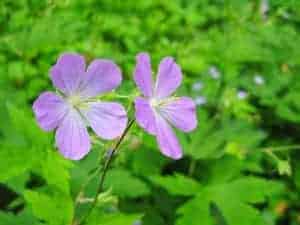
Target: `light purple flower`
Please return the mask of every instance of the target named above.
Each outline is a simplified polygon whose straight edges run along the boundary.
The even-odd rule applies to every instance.
[[[212,78],[215,79],[219,79],[220,75],[220,72],[216,66],[211,66],[209,69],[209,73]]]
[[[198,81],[194,83],[193,82],[192,89],[192,90],[196,92],[201,90],[203,87],[203,86],[202,82]]]
[[[254,78],[253,79],[255,84],[259,85],[263,85],[265,83],[265,79],[263,78],[264,77],[259,74],[255,74]]]
[[[247,92],[243,90],[239,90],[237,94],[238,99],[243,99],[247,98],[248,94]]]
[[[134,221],[132,225],[142,225],[142,221],[141,220],[138,220]]]
[[[203,105],[207,103],[207,101],[206,97],[202,96],[197,96],[194,100],[196,104],[196,105],[201,106],[199,105]]]
[[[261,0],[260,8],[260,12],[264,19],[267,19],[267,14],[270,8],[269,4],[269,0]]]
[[[182,152],[181,147],[171,126],[172,125],[185,132],[189,132],[196,128],[197,124],[196,111],[196,106],[192,99],[187,97],[171,97],[172,93],[176,90],[181,83],[182,77],[181,69],[174,61],[172,57],[166,57],[161,60],[158,71],[155,84],[152,79],[152,73],[150,59],[149,55],[145,53],[140,53],[137,57],[137,62],[135,70],[134,79],[144,97],[137,97],[135,100],[135,114],[137,123],[149,133],[156,136],[158,143],[163,154],[174,159],[178,159],[182,157]]]
[[[120,84],[122,79],[121,72],[117,65],[110,60],[100,59],[93,60],[87,68],[83,56],[76,54],[67,53],[60,56],[56,64],[52,67],[50,72],[52,81],[54,86],[59,89],[60,94],[56,94],[52,92],[45,92],[41,94],[33,104],[33,109],[39,125],[43,130],[48,131],[56,129],[56,144],[59,150],[66,158],[78,160],[85,156],[89,151],[91,146],[87,126],[90,126],[96,134],[104,139],[113,139],[121,135],[127,124],[127,118],[125,109],[120,104],[116,103],[99,101],[95,99],[96,96],[112,90]]]

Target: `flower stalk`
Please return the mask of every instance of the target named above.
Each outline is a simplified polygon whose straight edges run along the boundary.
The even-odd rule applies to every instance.
[[[101,174],[100,180],[95,197],[94,198],[92,204],[87,213],[83,218],[78,224],[79,225],[80,225],[84,224],[87,219],[88,218],[95,207],[96,206],[99,194],[103,191],[104,186],[104,182],[111,163],[112,163],[114,156],[122,142],[128,133],[135,121],[135,119],[131,119],[123,133],[120,138],[115,145],[111,152],[108,156],[104,164],[103,171],[102,176]]]

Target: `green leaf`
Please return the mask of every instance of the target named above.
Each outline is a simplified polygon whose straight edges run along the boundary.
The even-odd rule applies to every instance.
[[[13,138],[17,135],[22,136],[24,140],[24,142],[20,142],[20,144],[25,144],[28,146],[34,146],[40,148],[46,147],[50,145],[50,140],[49,135],[38,127],[36,122],[28,111],[24,110],[22,110],[16,106],[12,104],[7,104],[7,106],[9,114],[12,127],[13,128],[12,133],[11,133],[7,135],[12,135]],[[12,141],[11,143],[16,143]]]
[[[111,188],[113,193],[119,196],[124,197],[130,197],[132,198],[144,196],[149,194],[151,189],[146,185],[147,184],[137,177],[136,177],[129,172],[129,171],[117,169],[113,169],[108,172],[105,182],[105,187],[107,188]]]
[[[39,192],[31,191],[27,190],[24,194],[25,199],[31,208],[34,215],[39,219],[45,221],[50,225],[63,225],[70,224],[72,220],[73,216],[73,203],[71,197],[61,192],[55,192],[51,195],[46,194]]]
[[[211,216],[210,207],[209,209],[210,202],[209,198],[205,196],[202,196],[201,201],[200,198],[194,198],[193,200],[189,201],[177,210],[177,214],[181,215],[176,221],[176,225],[213,225],[213,219]]]
[[[10,178],[20,175],[24,173],[32,167],[35,161],[34,160],[34,154],[35,150],[33,149],[27,149],[25,152],[23,148],[17,148],[17,147],[2,143],[2,145],[0,145],[0,181],[2,182],[6,181]]]
[[[87,222],[87,225],[133,225],[135,221],[139,221],[141,217],[141,215],[139,214],[126,214],[117,212],[115,213],[106,213],[106,214],[101,211],[94,210]]]
[[[132,162],[132,167],[134,172],[140,175],[147,177],[155,174],[159,174],[161,169],[165,163],[166,163],[167,159],[161,155],[161,153],[157,151],[153,151],[153,150],[146,147],[138,149],[138,151],[134,151],[132,154],[133,161]]]
[[[10,178],[20,175],[34,167],[37,163],[41,163],[41,158],[49,147],[49,139],[45,133],[38,128],[31,116],[27,111],[18,109],[17,107],[11,104],[7,104],[10,120],[9,119],[10,125],[9,129],[6,129],[4,133],[7,137],[0,145],[0,181],[5,181]]]
[[[65,159],[55,150],[56,151],[50,150],[44,152],[43,156],[41,156],[40,161],[33,170],[35,172],[41,176],[45,179],[48,185],[52,185],[56,188],[57,188],[66,193],[70,193],[70,177],[69,168],[72,167],[72,163],[69,161]]]
[[[261,178],[253,177],[244,177],[226,183],[207,186],[197,193],[195,197],[179,208],[177,212],[181,216],[176,223],[176,225],[183,225],[184,223],[192,225],[213,225],[213,217],[210,208],[212,203],[216,204],[228,225],[249,225],[253,224],[264,225],[266,224],[263,217],[257,209],[250,204],[263,203],[267,200],[267,197],[279,194],[284,190],[281,184],[273,181],[269,181]],[[199,217],[200,220],[190,220],[194,215],[194,211],[203,213],[201,216],[203,220]],[[190,223],[186,222],[190,221]]]
[[[190,196],[194,195],[201,190],[201,188],[200,184],[193,179],[180,174],[176,174],[173,176],[165,176],[167,177],[157,176],[151,177],[150,179],[153,183],[166,189],[170,194],[177,195]]]
[[[260,130],[255,129],[252,124],[239,120],[224,119],[224,121],[218,121],[208,120],[207,116],[204,112],[200,114],[202,121],[205,125],[199,127],[191,136],[191,141],[183,147],[187,150],[187,154],[191,155],[194,159],[210,159],[219,158],[225,154],[226,150],[228,150],[228,145],[235,146],[239,152],[226,152],[239,156],[244,156],[247,151],[257,146],[266,137],[265,133]]]
[[[241,175],[242,167],[244,161],[232,156],[226,156],[212,162],[209,162],[209,166],[207,170],[207,182],[211,184],[222,184],[234,179],[240,176]]]
[[[38,224],[37,220],[34,217],[30,212],[29,210],[25,209],[22,212],[16,215],[9,213],[0,212],[0,225],[14,225],[18,224],[27,225],[34,225]]]

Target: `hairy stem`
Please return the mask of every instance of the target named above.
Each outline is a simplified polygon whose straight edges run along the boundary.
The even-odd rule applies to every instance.
[[[288,145],[284,146],[280,146],[268,147],[260,149],[263,151],[280,152],[292,150],[296,150],[300,149],[300,145]]]
[[[134,123],[135,120],[133,118],[128,124],[122,135],[114,147],[109,155],[106,160],[103,168],[103,172],[100,178],[100,180],[95,197],[93,200],[92,204],[87,213],[78,225],[84,224],[86,220],[89,216],[95,207],[98,199],[99,194],[103,191],[104,182],[106,177],[107,172],[111,163],[113,160],[114,155],[117,151],[120,145],[124,139],[130,129]]]
[[[95,176],[101,171],[101,167],[97,167],[90,170],[88,177],[85,182],[83,182],[78,193],[75,198],[75,204],[74,208],[76,209],[79,204],[80,204],[80,200],[84,193],[84,191],[86,187]],[[97,161],[98,161],[97,165],[101,163],[102,163],[103,159],[102,161],[100,157]],[[106,147],[108,146],[104,145],[104,149],[106,149]]]

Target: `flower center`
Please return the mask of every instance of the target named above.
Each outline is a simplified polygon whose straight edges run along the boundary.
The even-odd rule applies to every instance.
[[[171,97],[163,99],[152,98],[150,99],[150,103],[149,101],[151,107],[153,108],[157,108],[161,106],[166,105],[173,102],[174,101],[178,100],[180,98],[176,97]]]
[[[80,96],[76,95],[72,95],[74,96],[69,96],[67,100],[71,106],[72,105],[74,107],[78,107],[82,102],[82,98],[81,100]]]
[[[151,98],[150,101],[150,106],[154,108],[156,108],[158,105],[159,107],[160,101],[154,98]]]

